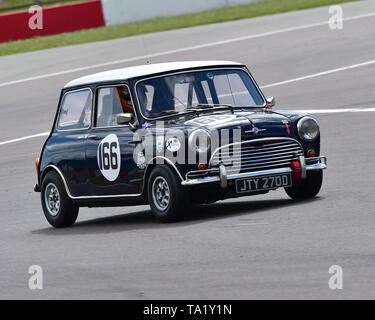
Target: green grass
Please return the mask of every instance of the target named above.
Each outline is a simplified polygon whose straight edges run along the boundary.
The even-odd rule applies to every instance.
[[[5,0],[1,2],[0,3],[0,8],[6,8],[11,7],[24,5],[28,5],[34,2],[33,0]]]
[[[252,3],[240,6],[230,7],[171,17],[152,19],[139,22],[130,23],[114,26],[83,30],[74,32],[10,42],[0,44],[0,56],[24,52],[91,42],[131,36],[141,34],[207,24],[219,22],[235,20],[304,9],[315,7],[359,0],[269,0],[262,2]],[[322,20],[326,19],[322,16]]]

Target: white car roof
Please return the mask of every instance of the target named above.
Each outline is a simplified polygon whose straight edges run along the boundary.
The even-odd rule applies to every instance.
[[[67,83],[64,87],[65,88],[78,86],[91,84],[101,82],[120,81],[132,78],[139,77],[161,73],[165,72],[181,70],[191,68],[197,68],[217,66],[241,66],[242,64],[236,62],[228,61],[186,61],[182,62],[176,62],[152,64],[143,65],[111,70],[103,72],[93,74],[81,77],[73,80]]]

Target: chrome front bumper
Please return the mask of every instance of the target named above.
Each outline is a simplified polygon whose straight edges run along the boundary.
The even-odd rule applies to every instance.
[[[224,165],[220,165],[219,169],[214,171],[211,169],[203,171],[193,171],[186,174],[186,179],[180,183],[184,186],[191,186],[203,184],[207,183],[220,182],[221,188],[226,188],[228,180],[231,180],[243,178],[251,178],[263,176],[280,174],[289,173],[293,173],[292,169],[288,167],[275,169],[263,170],[243,173],[233,174],[227,174],[226,170]],[[327,162],[326,157],[323,156],[310,158],[305,158],[304,156],[300,156],[299,159],[301,166],[301,178],[304,179],[307,175],[307,171],[322,170],[327,169]],[[198,178],[189,178],[189,175],[196,174],[200,173],[205,174],[210,174],[217,173],[214,175]]]

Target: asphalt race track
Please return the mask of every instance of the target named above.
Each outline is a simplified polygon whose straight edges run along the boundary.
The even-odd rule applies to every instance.
[[[133,299],[278,299],[375,298],[375,167],[374,163],[375,145],[375,0],[344,4],[343,30],[331,30],[327,24],[329,16],[327,7],[278,15],[147,35],[10,56],[0,58],[0,298],[56,299],[96,298]],[[42,213],[39,195],[32,191],[36,178],[34,162],[46,137],[12,140],[50,131],[60,89],[68,81],[82,75],[123,66],[179,60],[204,60],[208,59],[240,61],[248,65],[266,94],[276,96],[278,109],[314,110],[322,130],[322,154],[328,156],[328,168],[319,198],[311,201],[295,203],[281,190],[261,196],[247,197],[199,207],[181,223],[162,224],[152,217],[148,206],[102,209],[81,209],[77,223],[72,228],[56,230],[49,226]],[[35,264],[43,268],[44,290],[30,290],[28,268]],[[339,264],[343,270],[343,290],[333,290],[328,288],[329,268]],[[336,72],[320,73],[340,68]]]

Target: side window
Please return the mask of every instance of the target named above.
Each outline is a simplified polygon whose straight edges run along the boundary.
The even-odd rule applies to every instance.
[[[57,127],[58,130],[66,130],[85,129],[89,128],[91,124],[91,120],[92,100],[91,90],[87,89],[83,89],[76,91],[70,92],[65,95],[61,104],[59,117]]]
[[[97,92],[97,99],[96,126],[99,127],[117,126],[117,122],[116,119],[118,114],[123,113],[134,113],[134,109],[129,90],[127,86],[114,86],[112,87],[99,88]]]

